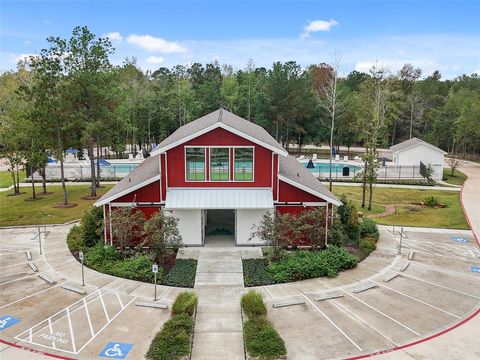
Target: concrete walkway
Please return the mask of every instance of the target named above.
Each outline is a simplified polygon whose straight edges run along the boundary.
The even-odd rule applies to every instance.
[[[242,258],[262,257],[261,248],[230,248],[209,247],[200,249],[190,248],[182,250],[182,257],[197,258],[198,260],[195,288],[198,292],[199,302],[197,309],[192,355],[192,359],[197,360],[236,359],[241,360],[245,359],[245,353],[243,343],[242,322],[240,302],[243,286],[243,279]]]

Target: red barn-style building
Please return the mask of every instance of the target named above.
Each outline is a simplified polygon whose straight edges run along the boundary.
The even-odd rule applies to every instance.
[[[221,108],[181,127],[157,146],[148,158],[97,201],[94,205],[103,207],[106,225],[105,236],[108,242],[112,242],[109,215],[114,207],[133,206],[148,217],[162,208],[171,211],[179,220],[179,230],[185,246],[200,246],[219,240],[237,245],[263,245],[259,238],[249,239],[254,224],[258,224],[265,212],[275,210],[284,213],[298,213],[312,207],[325,207],[331,215],[332,206],[342,204],[339,200],[273,138],[265,129]]]

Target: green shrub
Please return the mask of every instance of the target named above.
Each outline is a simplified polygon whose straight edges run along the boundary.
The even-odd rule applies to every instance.
[[[243,332],[246,349],[250,357],[255,358],[269,360],[277,359],[286,355],[286,348],[283,340],[268,320],[264,317],[250,320],[244,322]]]
[[[333,222],[333,225],[330,230],[328,234],[329,236],[329,244],[332,245],[340,246],[344,245],[348,243],[348,235],[347,235],[341,222],[339,219],[335,218]]]
[[[428,196],[430,197],[425,198],[424,202],[427,207],[435,207],[439,205],[439,202],[437,198],[433,196]]]
[[[360,226],[358,218],[358,212],[356,206],[352,201],[348,200],[345,194],[342,194],[340,198],[342,205],[337,208],[337,213],[344,230],[347,237],[347,243],[353,245],[358,245],[360,237]]]
[[[190,351],[190,337],[193,327],[193,319],[187,314],[179,314],[174,316],[165,323],[161,331],[157,333],[152,342],[146,356],[147,360],[172,360],[179,359],[188,355]]]
[[[379,233],[378,228],[376,224],[372,219],[364,218],[360,223],[360,233],[362,237],[372,237],[376,239],[380,238],[379,237]]]
[[[243,310],[249,319],[254,319],[266,315],[267,311],[261,295],[255,291],[251,290],[242,296],[241,301],[241,305]]]
[[[82,238],[82,232],[80,226],[76,225],[74,225],[70,230],[67,236],[67,244],[69,248],[72,253],[80,251],[84,246],[84,244]]]
[[[187,314],[191,316],[193,315],[198,300],[197,295],[192,292],[188,292],[186,291],[179,294],[176,299],[172,307],[172,314],[176,315],[181,314]]]
[[[191,259],[177,259],[175,264],[164,278],[162,283],[169,286],[186,287],[193,288],[195,280],[197,264],[197,260]]]
[[[92,207],[87,209],[82,216],[81,222],[82,238],[84,245],[88,247],[92,247],[103,239],[103,231],[102,233],[103,225],[103,211],[102,207]]]
[[[244,259],[242,262],[243,265],[244,283],[246,287],[268,285],[273,283],[273,282],[267,271],[266,267],[266,263],[264,259]]]
[[[151,257],[145,255],[139,254],[132,256],[134,257],[119,260],[111,263],[109,269],[108,273],[112,275],[124,278],[147,282],[153,282],[154,278],[154,274],[152,272],[152,266],[154,262]],[[159,271],[157,274],[157,282],[161,281],[163,274],[163,269],[159,267]]]
[[[280,283],[325,276],[332,277],[337,276],[340,271],[356,266],[358,262],[358,258],[348,253],[343,247],[331,246],[326,249],[318,252],[304,251],[299,251],[285,256],[279,261],[271,264],[266,268],[269,274],[275,283]]]
[[[367,254],[369,254],[375,250],[376,248],[376,240],[378,239],[371,237],[365,237],[360,240],[360,249]]]

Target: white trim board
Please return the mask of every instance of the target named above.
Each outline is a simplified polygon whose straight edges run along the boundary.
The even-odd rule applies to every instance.
[[[188,141],[205,134],[217,128],[221,128],[232,133],[250,141],[285,157],[288,156],[288,152],[286,150],[277,148],[243,132],[234,128],[229,126],[222,122],[217,122],[201,130],[189,135],[182,138],[170,144],[166,145],[151,152],[151,156],[163,153]]]
[[[343,204],[339,201],[324,194],[318,192],[297,182],[286,177],[280,174],[278,176],[279,180],[280,180],[286,183],[311,194],[320,198],[324,199],[333,204],[339,206]]]
[[[98,201],[94,203],[94,206],[98,207],[102,205],[106,204],[118,198],[128,194],[133,191],[150,184],[156,181],[160,180],[161,176],[160,174],[153,177],[142,182],[132,186],[124,190],[105,198]]]

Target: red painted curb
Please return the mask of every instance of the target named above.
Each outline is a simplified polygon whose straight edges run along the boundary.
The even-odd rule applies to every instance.
[[[58,359],[69,360],[74,360],[76,359],[61,356],[56,354],[46,353],[42,351],[27,347],[23,346],[0,339],[0,343],[3,343],[10,346],[33,353],[50,357]]]
[[[414,342],[403,345],[389,349],[383,350],[376,352],[368,354],[353,357],[345,358],[345,360],[354,360],[367,358],[376,356],[392,352],[399,350],[419,344],[430,340],[440,336],[453,330],[464,324],[472,319],[480,313],[480,309],[477,309],[476,311],[466,318],[450,327],[430,336],[414,341]],[[463,211],[474,237],[477,242],[478,246],[480,246],[480,241],[474,231],[467,213],[464,206],[463,201],[463,194],[464,186],[463,184],[460,194],[460,198]]]

